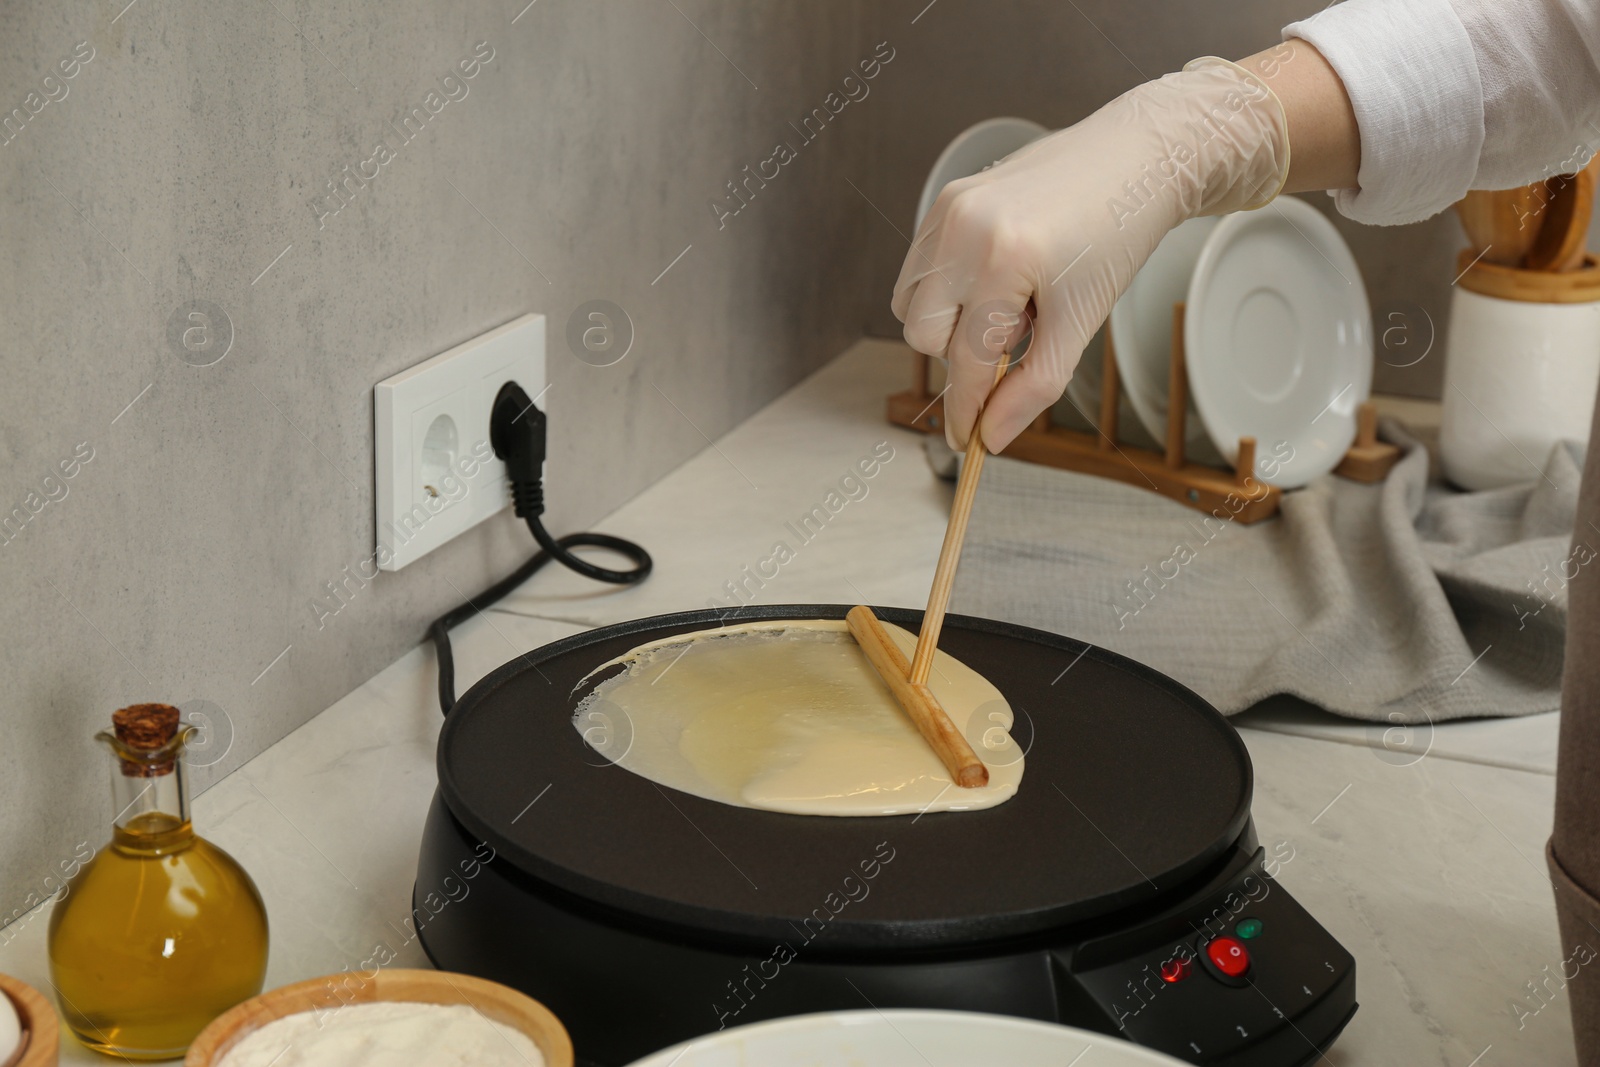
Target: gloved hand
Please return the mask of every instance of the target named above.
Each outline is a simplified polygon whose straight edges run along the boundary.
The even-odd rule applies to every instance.
[[[999,357],[1029,330],[1023,313],[1031,298],[1037,308],[1029,349],[983,407],[983,442],[996,453],[1062,395],[1085,345],[1166,232],[1191,217],[1261,207],[1278,195],[1288,175],[1289,147],[1284,106],[1258,76],[1222,59],[1203,58],[1177,72],[1135,88],[1072,127],[1034,142],[982,173],[947,184],[921,224],[896,284],[892,306],[913,349],[949,360],[949,387],[944,397],[946,440],[964,450],[976,415],[993,385]]]

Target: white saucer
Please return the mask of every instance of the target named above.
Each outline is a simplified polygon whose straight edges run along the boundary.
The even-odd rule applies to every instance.
[[[1350,249],[1323,214],[1297,198],[1283,197],[1259,210],[1234,214],[1219,222],[1204,246],[1189,286],[1185,335],[1191,396],[1218,451],[1231,463],[1236,457],[1240,436],[1256,437],[1256,476],[1283,489],[1299,487],[1336,467],[1355,438],[1357,406],[1369,397],[1372,372],[1371,316],[1362,279]]]
[[[1193,218],[1167,233],[1111,311],[1109,326],[1123,390],[1141,423],[1157,441],[1165,443],[1168,409],[1174,305],[1187,298],[1189,285],[1204,244],[1222,220],[1216,217]],[[1187,459],[1211,464],[1221,461],[1191,400],[1186,425],[1185,447]]]
[[[978,173],[999,160],[1051,131],[1037,122],[1013,117],[997,117],[980,122],[959,133],[939,155],[924,184],[916,213],[914,229],[918,228],[945,185],[952,181]]]
[[[1062,1067],[1082,1060],[1086,1067],[1180,1067],[1182,1062],[1114,1036],[1025,1019],[956,1011],[873,1009],[796,1016],[734,1027],[661,1051],[635,1063],[632,1067],[733,1067],[757,1063],[763,1067],[810,1067],[867,1064],[877,1067],[970,1067],[1003,1064],[1007,1067]]]

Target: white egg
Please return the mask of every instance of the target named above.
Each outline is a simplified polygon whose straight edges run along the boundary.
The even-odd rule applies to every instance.
[[[21,1026],[19,1017],[14,1005],[7,994],[0,992],[0,1064],[7,1062],[15,1052],[21,1041]]]

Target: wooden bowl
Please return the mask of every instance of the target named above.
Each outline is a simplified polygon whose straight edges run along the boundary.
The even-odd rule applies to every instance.
[[[57,1067],[59,1056],[60,1034],[58,1017],[49,1002],[36,990],[22,982],[0,974],[0,992],[8,996],[16,1008],[25,1037],[19,1056],[2,1062],[7,1067]]]
[[[397,1002],[470,1005],[491,1020],[516,1028],[528,1036],[540,1050],[548,1067],[573,1067],[574,1053],[570,1038],[559,1020],[538,1001],[498,983],[458,973],[415,969],[380,970],[370,977],[358,972],[347,972],[302,981],[270,990],[239,1004],[212,1021],[194,1040],[183,1061],[184,1067],[214,1067],[235,1044],[251,1032],[276,1019],[308,1010],[324,1012],[354,1003]]]

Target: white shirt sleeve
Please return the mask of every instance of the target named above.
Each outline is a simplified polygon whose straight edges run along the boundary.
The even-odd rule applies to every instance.
[[[1342,79],[1358,122],[1361,152],[1357,189],[1332,191],[1340,212],[1361,222],[1398,225],[1429,217],[1459,200],[1468,190],[1509,188],[1582,168],[1600,141],[1600,0],[1348,0],[1283,29],[1284,38],[1302,38],[1318,49]]]

